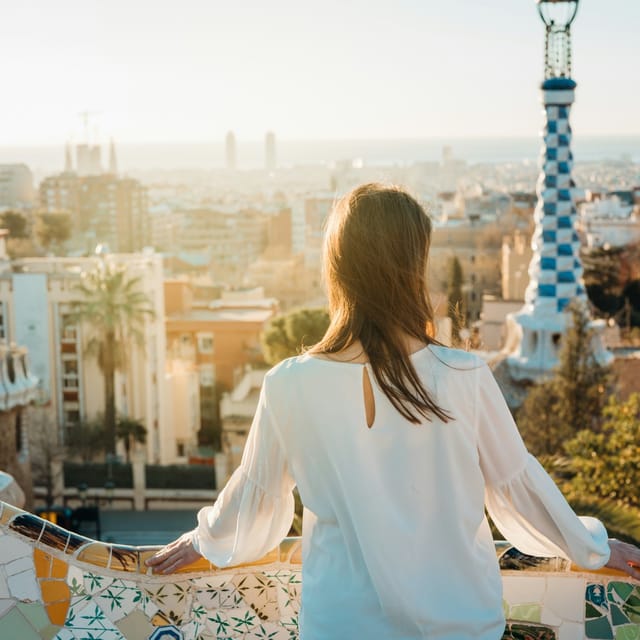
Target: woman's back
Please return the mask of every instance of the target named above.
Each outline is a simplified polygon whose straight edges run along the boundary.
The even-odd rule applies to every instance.
[[[499,637],[503,625],[500,594],[500,580],[492,539],[484,517],[484,483],[479,461],[474,422],[475,392],[481,361],[463,352],[428,346],[410,357],[422,382],[444,408],[456,406],[455,419],[445,423],[437,418],[414,425],[400,415],[374,381],[367,365],[332,361],[308,355],[287,360],[272,371],[266,384],[268,403],[293,476],[305,505],[303,583],[303,638],[329,638],[329,625],[333,626],[335,638],[434,638]],[[367,423],[364,393],[364,377],[371,379],[376,418],[370,427]],[[363,619],[371,627],[363,636]],[[471,623],[477,635],[468,635]]]

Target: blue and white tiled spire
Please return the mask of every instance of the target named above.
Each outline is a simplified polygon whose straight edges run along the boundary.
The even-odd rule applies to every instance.
[[[534,215],[536,225],[533,240],[534,255],[529,268],[530,282],[525,295],[525,302],[533,314],[539,316],[552,316],[565,310],[571,300],[587,301],[582,279],[582,268],[579,256],[580,242],[575,229],[577,213],[572,191],[574,185],[571,175],[573,160],[571,149],[571,128],[569,122],[570,109],[574,99],[575,82],[568,78],[553,78],[545,81],[542,86],[546,120],[543,136],[541,171],[537,187],[538,200]]]
[[[573,161],[569,115],[574,98],[575,82],[568,77],[553,77],[545,80],[541,86],[546,118],[541,159],[541,171],[537,186],[538,199],[534,215],[535,229],[532,241],[533,255],[529,269],[530,280],[525,295],[525,304],[521,311],[508,318],[510,338],[509,343],[514,349],[508,360],[511,374],[515,379],[535,381],[549,374],[558,363],[558,356],[563,336],[570,318],[564,311],[571,301],[588,302],[582,279],[583,271],[579,255],[580,243],[575,227],[577,213],[572,190],[574,185],[571,175]],[[602,364],[608,364],[613,358],[603,345],[600,336],[604,324],[596,321],[590,324],[596,330],[592,345],[595,358]]]

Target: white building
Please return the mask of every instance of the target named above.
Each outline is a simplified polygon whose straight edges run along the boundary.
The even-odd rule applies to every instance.
[[[640,220],[637,209],[632,204],[623,204],[616,195],[610,197],[583,203],[579,206],[579,218],[578,227],[585,238],[588,247],[593,248],[605,246],[616,247],[640,241]]]
[[[102,260],[125,267],[129,276],[140,279],[140,289],[148,298],[155,313],[154,317],[145,316],[140,347],[132,339],[129,345],[126,364],[116,375],[116,406],[118,415],[140,420],[147,429],[146,456],[148,461],[161,464],[174,462],[179,456],[175,433],[181,428],[169,412],[170,404],[177,404],[172,397],[175,388],[166,377],[165,359],[164,302],[162,262],[160,256],[152,253],[135,254],[117,254],[83,258],[29,258],[10,263],[0,275],[0,333],[9,341],[25,345],[29,350],[33,373],[39,380],[38,401],[56,416],[60,440],[64,439],[65,430],[84,420],[90,420],[104,412],[104,379],[95,358],[85,353],[89,329],[72,321],[72,308],[80,295],[76,288],[82,273],[91,270]]]
[[[33,177],[31,170],[24,164],[0,164],[0,210],[17,208],[21,209],[32,205],[34,200]]]

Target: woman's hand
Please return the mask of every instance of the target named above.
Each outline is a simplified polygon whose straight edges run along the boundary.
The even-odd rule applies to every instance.
[[[637,580],[640,580],[640,548],[628,543],[622,542],[616,539],[610,539],[609,542],[611,553],[609,561],[606,565],[606,567],[622,571],[626,573]]]
[[[192,540],[193,532],[188,532],[163,548],[145,562],[146,565],[152,568],[155,573],[170,574],[196,561],[202,557],[194,548]]]

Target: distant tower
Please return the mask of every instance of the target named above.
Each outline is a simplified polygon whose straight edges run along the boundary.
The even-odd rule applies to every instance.
[[[231,171],[236,170],[237,154],[236,138],[232,131],[229,131],[226,136],[225,144],[226,156],[226,168]]]
[[[67,142],[65,149],[65,165],[64,172],[67,173],[73,172],[72,151],[70,142]]]
[[[109,173],[115,176],[118,174],[117,159],[115,145],[113,137],[110,142],[109,163]]]
[[[276,170],[276,145],[275,134],[270,131],[266,133],[265,140],[265,167],[266,171],[270,172]]]
[[[541,171],[537,185],[538,199],[534,214],[535,228],[532,243],[533,256],[529,268],[530,281],[525,293],[525,305],[519,312],[508,317],[510,337],[507,343],[516,345],[508,360],[511,375],[518,380],[536,380],[545,376],[558,364],[558,354],[569,317],[564,311],[569,303],[575,300],[588,303],[582,280],[583,271],[579,255],[580,242],[574,227],[577,213],[572,192],[574,185],[571,175],[573,161],[569,115],[576,85],[571,76],[571,40],[570,27],[576,15],[579,0],[536,0],[540,15],[546,27],[545,60],[545,78],[541,86],[546,118],[540,163]],[[592,348],[597,360],[602,364],[610,363],[612,355],[605,350],[598,332]],[[593,327],[601,332],[604,327],[602,322],[592,322]]]

